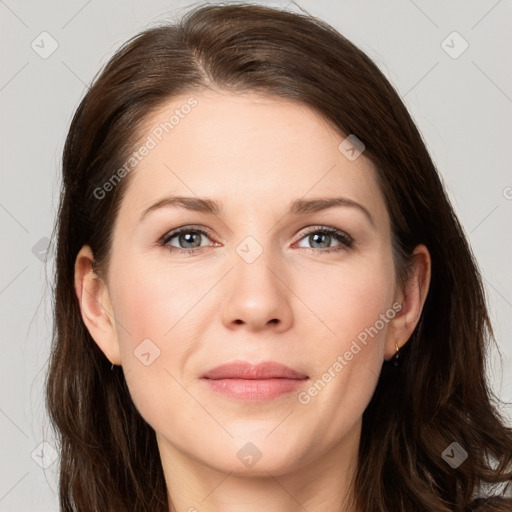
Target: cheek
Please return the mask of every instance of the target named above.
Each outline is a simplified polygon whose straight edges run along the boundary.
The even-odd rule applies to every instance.
[[[179,383],[190,378],[189,369],[190,356],[197,350],[198,335],[210,311],[206,311],[213,295],[208,294],[218,279],[217,274],[212,275],[211,268],[191,270],[171,268],[164,263],[149,265],[142,259],[125,257],[118,265],[113,266],[111,300],[116,319],[118,337],[120,344],[122,364],[132,398],[139,411],[150,424],[157,424],[163,418],[172,416],[176,410],[190,409],[190,398]]]
[[[392,309],[394,294],[394,271],[391,259],[375,258],[366,260],[363,265],[330,271],[323,276],[322,282],[328,282],[328,291],[312,285],[306,280],[302,282],[302,293],[307,294],[309,306],[317,318],[310,320],[308,332],[313,333],[315,324],[321,336],[317,336],[318,342],[311,348],[313,376],[310,387],[298,398],[299,403],[316,411],[320,416],[331,417],[334,421],[326,429],[325,435],[329,433],[334,437],[362,414],[373,394],[383,362],[386,337],[390,322],[397,313]]]
[[[192,319],[195,312],[193,308],[207,290],[207,283],[200,279],[191,279],[190,274],[183,271],[173,271],[171,276],[169,269],[155,267],[141,272],[142,266],[133,265],[131,270],[129,265],[124,269],[123,274],[131,277],[123,278],[119,275],[117,281],[114,285],[115,294],[112,299],[113,307],[117,320],[122,327],[118,331],[124,345],[123,349],[133,349],[143,340],[147,338],[151,339],[163,349],[183,326]],[[180,322],[185,319],[184,323]]]
[[[395,290],[395,277],[392,259],[386,252],[376,253],[369,257],[355,260],[353,264],[338,267],[334,266],[323,269],[322,274],[314,273],[304,275],[297,279],[295,289],[300,297],[304,297],[305,303],[318,320],[318,327],[322,329],[327,346],[331,349],[340,349],[349,341],[373,326],[392,307]],[[379,330],[385,330],[379,321]]]

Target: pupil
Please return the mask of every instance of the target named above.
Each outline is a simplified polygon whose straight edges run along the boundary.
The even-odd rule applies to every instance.
[[[193,238],[199,234],[195,233],[187,233],[182,235],[181,234],[182,240],[183,241],[184,239],[184,244],[190,244],[186,246],[188,247],[193,244],[194,241]]]
[[[331,240],[331,239],[330,235],[321,234],[315,233],[316,234],[312,235],[314,242],[313,240],[313,244],[319,243],[322,247],[329,247]],[[322,241],[318,239],[324,237],[327,241],[327,245],[325,245],[325,242],[322,246]]]

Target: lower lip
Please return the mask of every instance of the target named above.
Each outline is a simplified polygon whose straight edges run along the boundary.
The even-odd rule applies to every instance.
[[[230,378],[228,379],[203,379],[211,389],[227,396],[241,400],[252,401],[259,401],[273,399],[283,394],[295,391],[302,386],[307,379],[270,378],[268,379],[242,379]]]

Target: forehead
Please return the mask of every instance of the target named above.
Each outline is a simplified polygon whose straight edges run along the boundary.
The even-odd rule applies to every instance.
[[[370,161],[363,155],[350,161],[339,147],[345,137],[331,123],[305,104],[252,93],[208,92],[185,94],[175,97],[148,115],[142,126],[139,147],[145,144],[149,149],[132,172],[124,206],[134,213],[142,211],[153,202],[166,194],[176,194],[216,198],[223,205],[235,204],[239,207],[284,208],[297,198],[342,194],[358,202],[370,203],[378,218],[385,216],[383,199],[375,179],[375,171]]]

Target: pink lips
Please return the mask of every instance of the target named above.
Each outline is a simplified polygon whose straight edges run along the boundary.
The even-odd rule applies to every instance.
[[[234,362],[218,366],[206,372],[201,377],[211,389],[236,399],[252,401],[258,401],[272,399],[282,394],[292,392],[301,386],[309,377],[282,364],[275,362],[265,362],[255,365],[242,361],[234,361]]]

